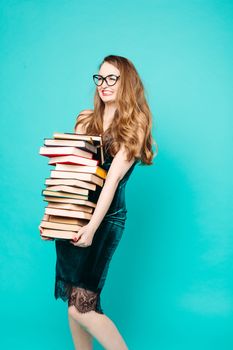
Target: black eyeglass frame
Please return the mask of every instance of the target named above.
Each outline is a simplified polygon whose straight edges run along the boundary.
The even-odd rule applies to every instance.
[[[117,82],[120,77],[120,74],[119,76],[112,74],[108,75],[104,77],[101,75],[96,74],[94,75],[93,76],[93,80],[96,86],[101,86],[105,80],[107,82],[105,83],[109,86],[114,86]],[[115,84],[109,85],[106,79],[108,77],[109,77],[112,76],[116,77],[116,81],[113,83]],[[96,85],[95,78],[96,77],[101,77],[102,81],[101,84],[98,85],[97,83]]]

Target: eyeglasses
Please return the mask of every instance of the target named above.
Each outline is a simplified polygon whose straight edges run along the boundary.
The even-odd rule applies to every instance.
[[[107,75],[109,76],[104,77],[101,75],[96,74],[94,75],[93,76],[94,83],[98,86],[101,86],[105,80],[108,86],[112,86],[115,85],[120,76],[121,75],[117,76],[113,74]]]

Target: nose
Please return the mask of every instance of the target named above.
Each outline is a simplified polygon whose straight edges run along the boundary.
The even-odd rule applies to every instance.
[[[104,80],[102,86],[103,87],[101,88],[108,87],[106,80]]]

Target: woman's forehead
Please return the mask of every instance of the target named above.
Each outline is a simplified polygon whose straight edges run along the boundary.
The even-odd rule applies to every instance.
[[[99,74],[103,76],[105,76],[111,74],[119,75],[120,71],[113,65],[107,62],[104,62],[99,71]]]

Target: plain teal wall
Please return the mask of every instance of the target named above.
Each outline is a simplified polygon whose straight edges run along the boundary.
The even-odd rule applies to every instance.
[[[0,288],[1,296],[1,330],[0,347],[6,349],[73,349],[67,318],[67,307],[63,301],[54,299],[55,250],[53,242],[40,241],[38,227],[45,207],[41,194],[45,179],[51,171],[46,159],[37,153],[45,137],[52,137],[53,132],[72,132],[76,116],[80,110],[93,107],[94,86],[91,78],[104,56],[110,54],[122,55],[133,61],[143,81],[154,119],[153,134],[159,146],[159,154],[151,167],[136,167],[126,188],[128,217],[124,236],[113,258],[102,296],[102,305],[106,313],[118,326],[130,349],[183,350],[229,350],[233,348],[233,277],[232,260],[233,254],[232,215],[232,132],[232,67],[233,1],[103,1],[19,1],[7,0],[0,3],[0,52],[1,202]],[[95,349],[101,349],[100,345],[95,340]]]

